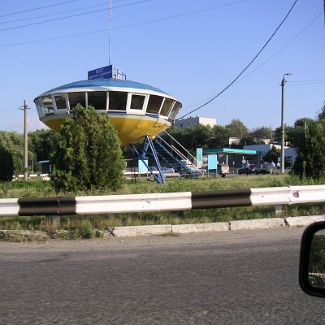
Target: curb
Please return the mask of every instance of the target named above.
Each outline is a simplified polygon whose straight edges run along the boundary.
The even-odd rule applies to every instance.
[[[285,224],[289,227],[298,226],[307,226],[315,222],[325,221],[325,215],[321,215],[317,216],[312,216],[294,217],[289,217],[284,219]]]
[[[266,229],[280,227],[284,227],[285,223],[284,219],[280,218],[271,218],[269,219],[259,219],[243,220],[231,221],[230,224],[230,230],[234,231],[239,230],[260,229]]]
[[[103,231],[99,230],[103,239],[108,239],[114,237],[121,238],[125,237],[148,236],[175,234],[204,233],[202,232],[219,232],[245,230],[291,227],[304,227],[316,222],[325,221],[325,215],[317,215],[315,216],[308,216],[294,217],[261,219],[241,220],[236,220],[229,222],[222,222],[195,224],[163,225],[134,226],[126,227],[116,227]],[[0,230],[0,241],[24,242],[35,241],[46,242],[49,238],[48,233],[41,231],[16,230]]]
[[[206,232],[213,232],[228,231],[230,230],[228,222],[218,222],[216,223],[193,224],[188,224],[172,225],[171,228],[171,232],[177,234],[195,233]]]
[[[104,238],[108,238],[112,237],[112,235],[115,237],[130,237],[141,236],[160,235],[173,232],[172,231],[172,226],[169,224],[165,225],[160,225],[140,226],[120,227],[116,227],[112,229],[113,230],[109,232],[105,232],[104,237]]]
[[[243,230],[264,229],[306,226],[315,222],[325,221],[325,215],[321,215],[317,216],[307,216],[297,217],[275,218],[255,219],[247,220],[238,220],[227,222],[204,223],[200,224],[158,225],[119,227],[112,228],[104,233],[103,238],[122,237],[149,236],[154,235],[177,234],[187,234],[192,233],[213,232],[234,231]]]

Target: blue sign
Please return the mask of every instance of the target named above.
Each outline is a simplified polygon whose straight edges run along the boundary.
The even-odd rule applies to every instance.
[[[103,67],[99,68],[98,68],[94,70],[88,71],[88,80],[101,79],[115,79],[126,80],[126,75],[120,70],[112,65],[111,65]]]
[[[147,169],[148,164],[148,160],[147,159],[143,161],[139,159],[138,162],[138,171],[139,175],[141,173],[148,173],[148,167]]]
[[[208,170],[216,170],[217,168],[218,159],[217,161],[217,155],[208,155]]]
[[[202,167],[203,159],[203,149],[201,148],[196,148],[196,153],[197,167],[200,168]]]
[[[111,64],[110,66],[102,67],[94,70],[88,71],[88,80],[99,79],[107,79],[112,78],[112,70],[113,68]]]

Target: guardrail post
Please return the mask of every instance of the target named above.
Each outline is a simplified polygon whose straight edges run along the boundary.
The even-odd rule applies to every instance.
[[[275,213],[277,216],[282,215],[283,209],[283,205],[276,205],[275,208]]]

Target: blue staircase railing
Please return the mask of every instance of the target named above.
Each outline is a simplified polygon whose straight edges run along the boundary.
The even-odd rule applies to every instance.
[[[164,174],[164,170],[161,165],[161,161],[167,167],[172,167],[180,171],[180,174],[184,176],[189,175],[190,177],[197,178],[202,175],[202,171],[191,161],[195,161],[195,158],[175,139],[169,134],[165,132],[166,137],[173,143],[177,144],[180,149],[169,143],[158,134],[153,141],[149,136],[145,136],[144,142],[141,144],[134,144],[130,145],[135,155],[140,159],[157,182],[163,185],[166,181],[166,178]]]
[[[163,172],[161,166],[156,150],[156,149],[151,138],[149,138],[146,134],[142,148],[137,147],[136,145],[132,144],[131,147],[134,152],[143,163],[151,174],[159,184],[164,184],[165,182],[165,177]],[[153,158],[155,166],[150,165],[146,162],[148,162],[147,158],[150,153],[149,148],[151,152],[151,157]],[[157,171],[153,170],[153,167],[157,167]]]

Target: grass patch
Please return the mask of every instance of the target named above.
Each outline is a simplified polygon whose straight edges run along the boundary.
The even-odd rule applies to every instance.
[[[66,230],[64,237],[78,239],[101,237],[104,231],[113,227],[124,226],[133,226],[163,224],[184,224],[193,223],[226,222],[233,220],[243,220],[248,219],[271,218],[285,216],[314,215],[325,214],[325,204],[306,204],[300,205],[283,206],[282,215],[276,215],[274,206],[248,207],[240,207],[213,209],[206,209],[187,211],[132,213],[125,214],[88,216],[81,217],[77,216],[47,217],[43,216],[31,217],[6,217],[0,219],[0,230],[38,230],[45,231],[49,234],[54,234],[59,230]],[[131,181],[127,182],[116,192],[95,191],[89,192],[68,193],[64,195],[71,196],[122,194],[176,192],[198,192],[218,190],[275,187],[279,187],[291,185],[308,185],[325,184],[325,178],[317,181],[308,179],[301,180],[300,178],[286,175],[261,175],[256,176],[245,176],[230,178],[201,178],[196,180],[190,179],[169,179],[166,184],[160,185],[153,181],[141,180],[135,183]],[[56,195],[51,183],[37,180],[31,181],[18,181],[0,184],[0,198],[17,197],[47,197]]]
[[[179,237],[180,235],[180,234],[172,232],[169,232],[164,234],[158,235],[161,237]]]

